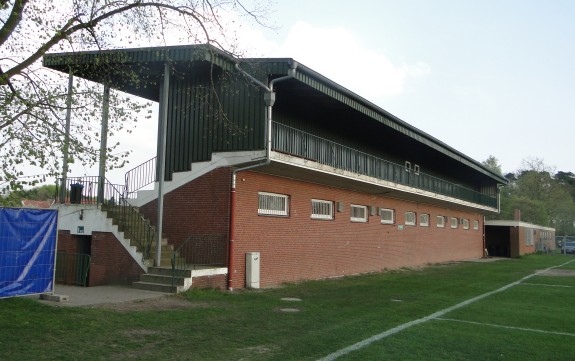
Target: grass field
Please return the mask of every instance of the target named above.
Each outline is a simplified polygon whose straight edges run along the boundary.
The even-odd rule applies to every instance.
[[[0,360],[316,360],[322,358],[344,360],[575,360],[575,277],[536,275],[506,289],[409,327],[409,323],[513,283],[540,270],[574,261],[560,268],[575,271],[575,257],[560,255],[532,255],[518,259],[481,263],[468,262],[431,266],[415,270],[405,270],[289,285],[277,289],[239,292],[193,291],[169,298],[167,303],[134,305],[130,307],[94,308],[76,308],[48,306],[27,298],[0,299]],[[337,357],[330,358],[333,353],[398,327],[406,328]],[[281,298],[296,298],[302,301],[288,301]]]

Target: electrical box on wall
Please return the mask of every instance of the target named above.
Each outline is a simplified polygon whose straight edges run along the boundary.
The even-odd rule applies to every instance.
[[[246,288],[259,289],[260,287],[260,252],[247,252],[246,255]]]

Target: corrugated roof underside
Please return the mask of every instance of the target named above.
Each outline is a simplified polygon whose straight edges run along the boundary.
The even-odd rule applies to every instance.
[[[44,58],[44,65],[50,67],[61,70],[65,69],[71,65],[92,65],[96,66],[104,65],[106,62],[120,64],[178,62],[209,61],[221,68],[230,71],[237,60],[217,49],[204,45],[190,45],[156,48],[126,49],[75,53],[47,54]],[[296,76],[297,80],[360,112],[385,125],[439,152],[444,154],[501,183],[507,183],[505,179],[484,168],[481,164],[428,134],[412,126],[336,83],[316,72],[300,64],[297,69]],[[280,59],[246,59],[242,66],[247,71],[260,80],[264,81],[287,74],[287,70],[294,60],[289,58]]]

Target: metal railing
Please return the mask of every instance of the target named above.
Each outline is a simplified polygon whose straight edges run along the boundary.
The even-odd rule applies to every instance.
[[[149,259],[150,255],[151,246],[156,238],[156,234],[155,230],[151,225],[128,201],[125,197],[124,185],[113,185],[105,179],[104,186],[104,200],[101,204],[101,209],[107,211],[109,216],[118,227],[119,231],[124,232],[125,238],[134,242],[138,249],[143,255],[143,259]],[[62,199],[65,201],[60,203],[85,204],[99,204],[97,195],[98,191],[98,183],[99,177],[95,176],[89,176],[85,177],[71,177],[66,180],[66,188],[62,193],[60,187],[61,179],[57,180],[55,199]]]
[[[75,285],[86,287],[88,280],[88,275],[91,259],[90,255],[86,254],[69,253],[61,252],[57,252],[55,274],[56,282],[60,284]]]
[[[64,204],[68,203],[77,204],[98,204],[98,190],[99,176],[86,176],[84,177],[67,177],[63,190],[62,187],[62,178],[58,178],[56,184],[55,200],[59,203]],[[117,203],[122,196],[124,189],[124,185],[116,185],[112,184],[106,180],[104,180],[103,197],[103,203]]]
[[[424,190],[490,207],[497,208],[497,198],[479,192],[465,187],[421,172],[417,172],[413,169],[408,169],[403,165],[396,164],[363,152],[282,124],[274,123],[272,129],[273,130],[272,149],[278,152],[284,153],[310,160],[339,169]]]
[[[179,271],[190,269],[195,269],[200,266],[225,266],[227,262],[227,240],[226,236],[219,234],[193,234],[188,237],[177,249],[173,251],[171,256],[172,276],[172,286],[174,286],[175,280],[178,275]]]
[[[138,210],[129,204],[129,203],[125,198],[121,198],[119,203],[102,205],[102,209],[107,211],[109,216],[118,227],[119,231],[124,232],[125,238],[133,241],[142,255],[143,260],[149,259],[152,245],[156,237],[156,232],[148,220],[146,220]]]
[[[156,168],[156,161],[157,157],[154,157],[126,172],[125,177],[125,185],[124,190],[125,194],[125,198],[131,199],[136,197],[136,192],[150,184],[154,183],[157,179]]]

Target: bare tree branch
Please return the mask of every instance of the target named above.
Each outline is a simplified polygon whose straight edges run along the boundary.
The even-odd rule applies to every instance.
[[[4,44],[10,36],[16,27],[22,19],[22,15],[26,4],[29,0],[16,0],[11,12],[6,21],[0,30],[0,45]],[[0,2],[0,7],[4,7],[6,5],[6,1],[2,1],[4,2]]]

